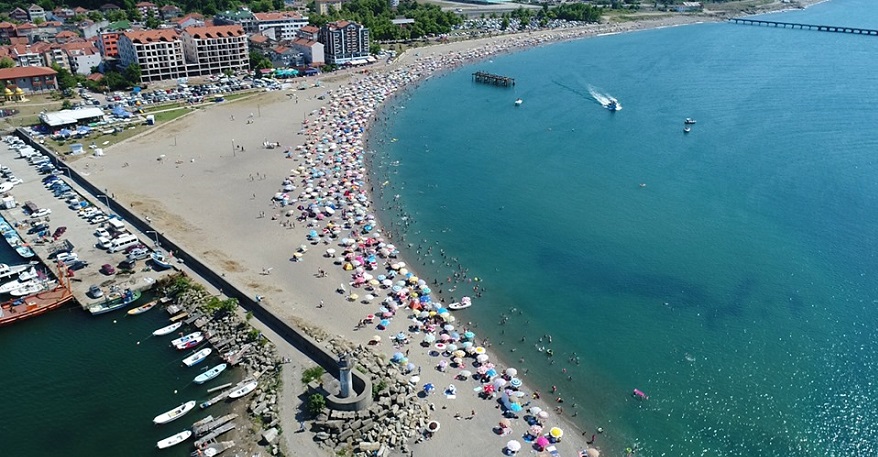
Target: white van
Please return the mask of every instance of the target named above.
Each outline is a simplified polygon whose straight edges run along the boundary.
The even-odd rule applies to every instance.
[[[139,243],[138,239],[135,235],[129,234],[119,236],[112,241],[108,250],[111,253],[117,252]]]

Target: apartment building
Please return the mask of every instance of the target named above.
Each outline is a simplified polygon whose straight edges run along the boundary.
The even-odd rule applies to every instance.
[[[308,18],[297,12],[289,11],[284,11],[280,12],[254,13],[254,19],[251,23],[251,29],[250,34],[262,33],[270,29],[274,29],[274,36],[277,41],[285,41],[295,39],[297,31],[308,24]]]
[[[116,32],[101,32],[98,38],[97,44],[100,51],[104,58],[119,58],[119,53],[118,43],[119,41],[120,33]]]
[[[196,27],[185,28],[181,36],[183,47],[183,53],[188,64],[187,68],[188,76],[201,76],[222,73],[228,71],[236,72],[245,71],[249,68],[249,49],[248,38],[242,27],[238,25],[226,25],[224,26]]]
[[[118,45],[120,64],[123,68],[133,64],[138,64],[141,69],[141,81],[146,82],[180,78],[188,75],[184,58],[182,41],[176,30],[164,29],[159,30],[131,31],[122,33],[119,38]]]
[[[326,63],[340,65],[369,57],[370,38],[368,29],[357,23],[346,21],[338,21],[325,24],[320,30],[319,40],[324,46],[324,52]]]

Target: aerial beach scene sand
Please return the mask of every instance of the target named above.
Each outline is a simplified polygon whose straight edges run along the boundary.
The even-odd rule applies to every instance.
[[[636,438],[617,436],[611,424],[595,423],[582,428],[572,416],[588,416],[588,400],[570,401],[560,372],[556,388],[528,383],[527,372],[516,365],[516,358],[485,341],[478,328],[491,323],[441,319],[430,313],[468,294],[477,307],[481,284],[460,265],[460,276],[451,281],[419,275],[417,259],[407,257],[398,227],[406,223],[375,203],[376,193],[388,198],[396,183],[371,181],[369,150],[380,149],[382,138],[370,138],[370,126],[382,118],[391,98],[416,87],[425,78],[498,55],[572,39],[718,20],[703,16],[676,16],[652,20],[583,27],[456,42],[409,50],[390,63],[378,62],[366,70],[304,78],[306,88],[274,92],[256,93],[246,99],[195,110],[186,116],[106,149],[103,156],[78,158],[68,164],[167,237],[221,273],[230,282],[251,294],[262,306],[296,326],[317,334],[337,336],[385,355],[404,354],[405,363],[387,363],[418,387],[432,383],[436,391],[417,400],[429,405],[430,417],[442,425],[428,440],[410,439],[407,455],[470,455],[473,449],[489,450],[477,455],[495,455],[520,443],[524,455],[535,443],[521,440],[531,427],[522,416],[537,418],[546,435],[553,426],[564,430],[563,437],[552,444],[563,456],[636,454]],[[333,455],[335,450],[318,444],[311,433],[293,433],[299,426],[300,374],[314,363],[290,345],[272,338],[282,356],[293,360],[283,372],[283,440],[287,450],[304,450],[300,455]],[[524,394],[503,402],[502,390],[513,379],[522,383],[513,390]],[[490,401],[479,397],[484,385],[492,385],[501,378]],[[465,354],[458,356],[435,344],[458,345]],[[619,394],[646,400],[647,394],[637,390]],[[474,348],[481,346],[488,350],[480,362]],[[483,377],[478,368],[493,369],[496,376]],[[513,403],[518,405],[507,418],[503,414]],[[468,292],[438,292],[454,287]],[[400,333],[408,343],[393,342]],[[452,384],[457,390],[451,395],[445,389]],[[432,303],[416,299],[430,295]]]

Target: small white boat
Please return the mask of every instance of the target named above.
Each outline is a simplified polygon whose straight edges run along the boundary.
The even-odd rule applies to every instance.
[[[10,277],[16,274],[20,274],[29,269],[33,269],[33,264],[9,265],[0,263],[0,279]]]
[[[157,447],[160,449],[164,449],[175,445],[183,442],[193,435],[191,430],[185,430],[170,437],[164,439],[157,442]]]
[[[21,281],[27,281],[38,277],[39,275],[36,268],[32,268],[19,272],[18,279]]]
[[[152,334],[155,336],[161,336],[169,334],[176,330],[182,326],[182,322],[177,322],[156,330]]]
[[[155,417],[153,421],[156,424],[164,424],[172,421],[181,417],[190,411],[195,407],[196,401],[189,401],[171,410],[161,414]]]
[[[2,182],[4,183],[0,183],[0,193],[6,193],[10,191],[11,191],[14,186],[14,184],[9,182]]]
[[[515,106],[520,106],[523,102],[524,101],[520,98],[518,98],[514,103]]]
[[[173,267],[168,256],[164,252],[160,250],[156,250],[151,254],[151,259],[154,265],[160,269],[169,269]]]
[[[685,133],[689,133],[691,130],[691,128],[689,127],[684,127],[683,132]]]
[[[250,393],[255,390],[258,384],[255,380],[247,383],[229,393],[228,398],[235,399],[240,398]]]
[[[696,123],[697,121],[691,118],[687,118],[684,120],[684,124],[689,125],[697,124]]]
[[[0,285],[0,294],[7,293],[7,294],[17,289],[27,286],[32,283],[32,280],[25,280],[15,279],[17,280],[10,281]]]
[[[216,366],[195,377],[193,381],[197,384],[202,384],[217,377],[221,373],[229,366],[225,363],[221,364]]]
[[[449,305],[448,304],[448,309],[454,310],[458,310],[467,308],[473,305],[470,297],[463,297],[459,303],[453,303]]]
[[[174,345],[175,348],[179,350],[183,350],[195,347],[205,340],[205,335],[199,335],[185,342]]]
[[[202,332],[197,331],[171,341],[171,345],[176,346],[190,341],[195,339],[200,336],[202,336]]]
[[[212,353],[212,349],[208,348],[205,348],[183,359],[183,363],[187,366],[193,366],[203,361]]]
[[[53,280],[31,280],[24,286],[14,290],[10,292],[10,295],[18,297],[26,296],[38,293],[47,289],[57,283]]]

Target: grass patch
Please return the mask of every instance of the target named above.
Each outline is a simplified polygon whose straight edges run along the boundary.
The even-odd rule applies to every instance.
[[[156,123],[159,124],[170,121],[182,116],[192,111],[188,108],[178,108],[154,113]]]

